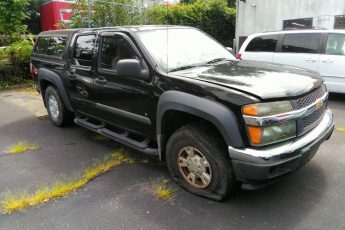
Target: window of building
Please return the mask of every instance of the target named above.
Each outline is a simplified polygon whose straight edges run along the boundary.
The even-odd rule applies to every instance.
[[[319,53],[321,46],[321,34],[317,33],[298,33],[294,34],[285,34],[282,46],[282,50],[283,52],[302,53]]]
[[[101,55],[100,68],[112,70],[116,70],[117,65],[118,61],[122,60],[123,59],[135,59],[137,58],[135,53],[128,42],[123,38],[120,36],[116,36],[114,37],[103,37],[101,47]]]
[[[260,36],[253,39],[248,45],[246,49],[246,51],[259,52],[273,52],[275,51],[278,40],[278,35],[266,35],[264,36]]]
[[[343,34],[329,34],[328,37],[326,49],[326,54],[333,55],[344,55],[345,53],[345,35]]]
[[[92,65],[93,57],[93,53],[95,45],[95,35],[84,35],[78,37],[76,42],[75,45],[73,58],[74,62],[74,64],[79,65],[86,66],[90,66]]]
[[[313,18],[304,18],[302,19],[284,20],[283,23],[283,30],[300,29],[308,29],[312,28],[313,22]]]
[[[334,30],[335,29],[345,29],[345,15],[341,15],[339,16],[335,16]]]
[[[62,56],[64,50],[66,45],[67,37],[51,37],[49,43],[48,51],[48,55],[58,56]]]
[[[34,53],[39,54],[47,54],[48,47],[49,41],[50,38],[48,37],[39,37],[37,41],[36,46],[34,50]]]

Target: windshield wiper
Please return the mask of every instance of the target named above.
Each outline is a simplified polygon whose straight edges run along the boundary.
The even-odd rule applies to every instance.
[[[214,64],[218,62],[229,60],[231,59],[223,58],[216,58],[212,60],[207,62],[206,64]]]
[[[193,68],[198,66],[196,65],[185,65],[187,66],[183,66],[175,68],[174,68],[168,71],[169,72],[171,72],[183,70]]]

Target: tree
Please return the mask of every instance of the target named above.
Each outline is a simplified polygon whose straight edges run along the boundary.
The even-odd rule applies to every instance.
[[[211,35],[224,45],[231,46],[233,38],[235,37],[235,29],[236,9],[228,7],[228,4],[226,0],[197,0],[193,3],[187,4],[178,4],[170,7],[160,6],[156,6],[148,11],[148,15],[150,24],[160,24],[183,25],[197,27]]]
[[[27,26],[23,24],[23,21],[29,17],[29,13],[27,12],[27,8],[29,4],[29,0],[8,0],[4,1],[0,1],[0,32],[3,36],[2,41],[4,44],[8,44],[14,41],[19,40],[21,36],[27,32]]]
[[[132,0],[101,0],[103,1],[94,0],[91,4],[91,21],[92,27],[96,27],[115,26],[123,25],[140,24],[143,22],[143,14],[142,9],[137,7]],[[72,8],[72,18],[71,16],[72,25],[71,26],[75,28],[88,27],[88,0],[78,0]]]

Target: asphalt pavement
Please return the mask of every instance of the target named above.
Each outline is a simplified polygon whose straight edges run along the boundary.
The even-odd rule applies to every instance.
[[[240,191],[232,198],[224,202],[216,202],[193,195],[171,182],[175,196],[172,201],[164,201],[156,198],[152,191],[153,187],[169,177],[165,165],[157,160],[131,151],[130,156],[139,159],[135,163],[122,165],[102,175],[89,183],[83,188],[67,196],[22,211],[0,216],[0,229],[12,230],[17,229],[128,229],[309,229],[345,229],[345,132],[335,131],[331,139],[323,144],[313,159],[304,167],[296,173],[260,190],[252,191]],[[93,133],[75,125],[67,128],[55,128],[47,118],[40,96],[30,93],[11,91],[1,91],[0,99],[0,199],[10,193],[31,192],[44,184],[50,184],[58,179],[76,175],[113,150],[117,149],[121,146],[112,141],[96,141]],[[336,127],[345,127],[345,95],[331,95],[329,106],[334,111]],[[19,140],[26,140],[40,145],[39,150],[16,155],[9,155],[4,152],[8,146]],[[148,163],[143,163],[140,159],[148,159]]]

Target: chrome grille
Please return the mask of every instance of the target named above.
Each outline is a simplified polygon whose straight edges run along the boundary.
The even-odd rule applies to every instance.
[[[326,92],[326,89],[324,85],[322,85],[322,86],[315,90],[311,93],[301,98],[297,99],[293,101],[298,110],[305,107],[313,103],[319,98],[323,96]]]
[[[324,113],[326,110],[326,106],[325,104],[318,110],[317,110],[313,113],[307,116],[302,118],[302,121],[303,129],[310,127],[317,122]]]
[[[323,106],[319,109],[315,111],[307,116],[298,119],[297,122],[298,135],[301,135],[305,133],[317,125],[320,121],[320,119],[324,114],[327,108],[327,103],[325,102]],[[325,95],[326,91],[326,89],[324,85],[322,85],[322,86],[308,94],[307,95],[292,101],[293,107],[296,109],[301,109],[306,107],[312,104],[320,98]]]

